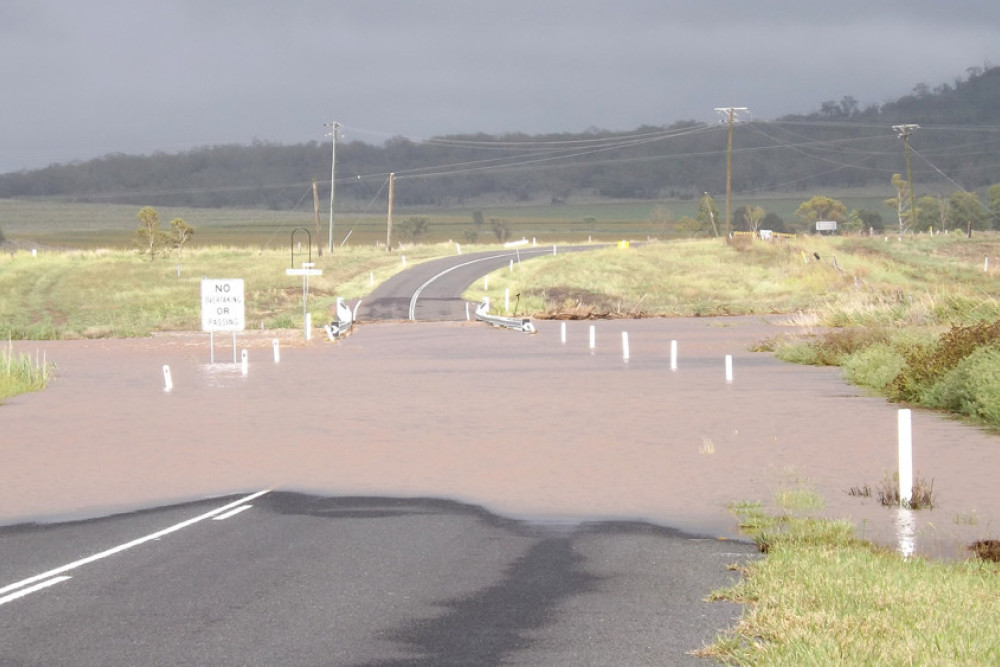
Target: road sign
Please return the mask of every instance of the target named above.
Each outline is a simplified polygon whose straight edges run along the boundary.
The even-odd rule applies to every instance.
[[[207,332],[226,331],[242,331],[245,327],[244,279],[202,279],[201,284],[202,330]]]

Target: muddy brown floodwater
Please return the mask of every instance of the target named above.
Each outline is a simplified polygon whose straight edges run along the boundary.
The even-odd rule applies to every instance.
[[[596,349],[589,350],[589,322],[568,322],[566,344],[561,343],[560,322],[536,322],[539,332],[530,336],[472,323],[388,323],[360,325],[350,337],[333,344],[322,335],[306,343],[298,332],[281,332],[280,363],[274,363],[272,332],[240,332],[236,347],[249,351],[247,375],[232,360],[231,337],[217,335],[212,365],[207,333],[160,334],[148,339],[37,342],[15,341],[14,351],[40,355],[57,366],[57,377],[44,392],[15,397],[0,407],[0,523],[91,517],[204,497],[266,488],[322,494],[449,498],[481,505],[501,515],[540,521],[574,522],[595,519],[640,519],[705,535],[738,537],[727,502],[757,499],[772,507],[776,491],[805,480],[826,500],[818,515],[853,519],[861,536],[889,546],[947,558],[968,556],[965,544],[1000,533],[1000,443],[995,436],[924,411],[913,413],[914,470],[934,485],[937,508],[911,514],[846,494],[852,486],[875,485],[897,465],[897,407],[847,386],[836,369],[799,367],[747,349],[749,344],[789,330],[776,319],[749,317],[596,321]],[[734,382],[726,384],[724,358],[733,355]],[[678,370],[670,370],[670,340],[678,343]],[[162,366],[170,365],[174,389],[165,391]],[[621,332],[629,333],[630,360],[623,361]]]

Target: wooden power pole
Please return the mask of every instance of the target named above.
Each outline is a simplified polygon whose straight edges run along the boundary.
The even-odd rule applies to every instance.
[[[388,200],[387,225],[387,234],[386,238],[387,252],[392,250],[391,249],[392,217],[393,211],[394,187],[395,173],[389,173]]]
[[[732,161],[733,127],[736,116],[736,112],[743,111],[747,111],[747,107],[724,107],[715,109],[715,111],[721,114],[728,123],[727,173],[726,180],[726,237],[728,240],[731,224],[731,195]]]
[[[322,243],[320,239],[320,228],[319,205],[317,182],[314,178],[312,184],[315,216],[316,238],[318,253],[319,257],[322,257],[323,253]]]

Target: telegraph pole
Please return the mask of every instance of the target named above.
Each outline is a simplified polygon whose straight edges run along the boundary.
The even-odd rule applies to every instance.
[[[319,205],[317,182],[314,178],[312,184],[314,204],[315,221],[318,256],[322,258],[323,251],[320,236],[320,228]]]
[[[329,135],[332,140],[331,165],[331,180],[329,210],[329,227],[328,250],[332,254],[334,219],[335,176],[337,129],[342,126],[336,122],[323,124],[331,129]]]
[[[714,110],[723,115],[724,120],[728,122],[727,174],[726,191],[726,238],[728,239],[730,231],[731,221],[731,190],[733,127],[736,117],[736,112],[743,112],[747,111],[747,107],[721,107]]]
[[[916,214],[910,156],[910,151],[909,138],[915,129],[919,129],[919,125],[913,124],[892,125],[892,129],[897,132],[897,137],[903,139],[904,143],[905,163],[906,167],[910,204],[910,221],[911,229],[916,229]]]
[[[392,215],[393,211],[394,188],[395,174],[390,172],[389,176],[388,195],[387,230],[386,243],[388,252],[391,252]]]

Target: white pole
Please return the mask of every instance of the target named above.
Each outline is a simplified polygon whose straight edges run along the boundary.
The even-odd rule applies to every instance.
[[[406,267],[406,260],[405,255],[401,255],[402,266]]]
[[[469,304],[467,301],[465,304],[465,308],[466,320],[469,321],[470,319],[470,315]]]
[[[552,249],[552,254],[555,255],[557,254],[556,246],[557,245],[553,244]]]
[[[670,367],[671,371],[677,371],[677,340],[671,340],[670,345]]]
[[[374,285],[374,281],[373,272],[374,271],[370,272],[370,286]]]
[[[273,346],[274,362],[279,364],[280,360],[280,356],[279,341],[276,337],[272,342]]]
[[[732,355],[725,355],[725,371],[726,383],[730,385],[733,381],[733,362]]]
[[[162,368],[164,380],[165,385],[164,390],[169,392],[173,389],[173,384],[169,365],[164,365]]]
[[[241,350],[241,368],[243,376],[248,374],[248,353],[246,349]]]
[[[306,341],[311,340],[311,331],[312,327],[311,318],[311,313],[306,313],[305,318],[305,331],[304,333]]]
[[[564,344],[566,343],[566,322],[564,321],[562,322],[561,323],[561,334],[560,332],[561,339],[561,343]]]
[[[627,362],[630,358],[629,342],[628,333],[626,332],[622,332],[622,348],[623,360]]]
[[[912,425],[910,409],[899,409],[898,414],[899,468],[899,488],[901,505],[905,507],[910,504],[912,497],[913,471],[912,462]]]
[[[511,259],[509,265],[509,272],[511,272],[512,274],[514,267],[514,263],[513,259]]]
[[[461,255],[462,254],[461,249],[461,247],[459,243],[455,243],[457,255]]]
[[[596,345],[596,333],[594,325],[590,325],[589,330],[589,349],[593,351]]]

